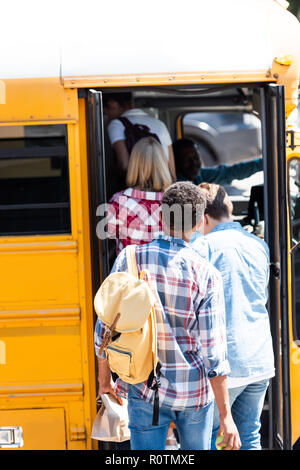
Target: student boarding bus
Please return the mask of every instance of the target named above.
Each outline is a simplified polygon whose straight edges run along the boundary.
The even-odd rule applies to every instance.
[[[261,214],[265,227],[264,236],[270,248],[271,268],[268,305],[276,360],[276,375],[270,386],[264,410],[267,444],[263,447],[291,449],[300,438],[300,135],[296,122],[300,61],[300,28],[297,19],[286,10],[287,2],[271,0],[220,0],[209,2],[153,1],[145,13],[145,4],[137,0],[108,2],[39,2],[31,0],[17,4],[13,0],[2,8],[0,68],[0,435],[0,447],[28,449],[98,449],[98,442],[91,439],[91,427],[96,414],[97,376],[93,343],[95,316],[92,299],[109,270],[108,241],[97,238],[96,229],[101,218],[96,208],[106,201],[111,188],[107,170],[111,151],[105,132],[102,97],[107,92],[132,91],[138,106],[165,122],[174,140],[184,135],[184,118],[187,114],[200,112],[255,116],[259,119],[264,169],[264,184]],[[236,217],[244,214],[236,208]]]

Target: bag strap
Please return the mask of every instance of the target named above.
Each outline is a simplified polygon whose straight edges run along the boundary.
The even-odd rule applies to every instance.
[[[128,272],[139,279],[136,257],[136,245],[128,245],[126,248],[126,256]],[[152,340],[153,362],[153,369],[155,374],[157,363],[158,362],[157,355],[157,339],[156,320],[154,308],[152,307],[150,314],[151,331],[153,332]],[[151,289],[150,282],[151,277],[149,270],[143,270],[140,275],[140,280],[144,280],[146,274],[146,279]]]
[[[137,263],[136,258],[136,246],[138,245],[128,245],[126,248],[126,257],[128,272],[134,276],[135,277],[139,278],[138,271]]]
[[[151,324],[152,338],[152,350],[153,364],[154,378],[156,375],[156,370],[158,362],[157,351],[157,334],[156,319],[155,310],[153,306],[151,309],[150,316],[149,320]],[[144,280],[146,274],[146,283],[147,281],[153,295],[153,290],[150,283],[151,277],[149,270],[146,269],[141,272],[140,277],[141,280]]]
[[[128,118],[124,117],[118,117],[117,119],[123,124],[126,130],[133,130],[138,127],[139,128],[143,129],[145,131],[150,132],[150,128],[147,126],[143,124],[133,124]]]
[[[118,117],[117,119],[121,122],[126,129],[132,128],[133,126],[133,125],[130,120],[125,117]]]
[[[105,348],[105,351],[108,345],[111,341],[112,339],[112,335],[116,327],[117,323],[120,318],[121,314],[119,313],[118,313],[115,318],[111,326],[106,326],[103,338],[99,351],[99,355],[101,356]]]
[[[157,335],[156,316],[154,307],[152,306],[149,320],[151,324],[152,338],[152,353],[153,367],[152,371],[149,376],[147,382],[147,387],[154,391],[153,415],[152,424],[154,426],[159,426],[159,389],[161,384],[158,378],[159,373],[161,368],[161,364],[158,359],[157,352]],[[141,279],[144,279],[145,275],[147,276],[148,284],[150,284],[150,272],[147,270],[143,270],[141,273]]]
[[[154,390],[153,418],[152,424],[156,427],[159,423],[159,396],[158,391],[160,386],[160,382],[157,377],[161,367],[161,365],[158,360],[157,353],[157,336],[156,319],[155,310],[153,306],[150,313],[149,320],[151,325],[152,337],[152,353],[153,369],[151,373],[148,378],[147,384],[148,388]],[[126,256],[128,272],[138,278],[139,278],[136,257],[136,245],[128,245],[126,248]],[[149,270],[143,270],[140,274],[140,279],[144,280],[146,274],[146,281],[149,285],[151,289],[150,281],[151,277]]]

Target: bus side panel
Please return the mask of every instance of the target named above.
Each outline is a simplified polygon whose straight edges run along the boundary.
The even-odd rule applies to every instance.
[[[15,450],[62,450],[66,449],[66,426],[64,408],[48,408],[50,409],[19,410],[9,410],[1,411],[1,421],[8,423],[9,426],[18,426],[12,423],[22,423],[23,434],[25,436],[25,443],[22,448],[18,448]]]
[[[84,417],[82,404],[84,397],[82,373],[79,290],[78,283],[78,266],[77,243],[69,240],[55,240],[55,236],[21,239],[7,239],[1,246],[1,270],[0,274],[1,298],[0,326],[1,330],[1,341],[5,351],[5,356],[0,367],[0,390],[1,426],[22,426],[24,433],[24,449],[72,448],[74,441],[80,441],[80,448],[85,448]],[[70,407],[70,400],[80,402],[80,408]],[[42,407],[44,411],[36,411]]]
[[[51,448],[84,449],[97,448],[97,442],[90,439],[91,429],[96,410],[95,361],[93,343],[93,301],[91,281],[89,202],[86,139],[84,110],[81,105],[81,128],[78,123],[78,109],[77,90],[65,90],[64,102],[70,97],[74,102],[68,104],[74,111],[75,123],[69,115],[68,133],[69,176],[72,234],[0,237],[0,260],[1,264],[0,279],[0,411],[0,426],[24,426],[24,449],[47,449]],[[42,431],[49,422],[48,432]],[[66,119],[65,113],[61,118]]]
[[[77,90],[71,89],[66,91],[58,78],[16,79],[4,80],[6,92],[5,104],[0,106],[0,123],[8,123],[8,124],[25,122],[28,123],[32,122],[35,123],[43,121],[53,122],[59,120],[69,121],[78,119],[77,108]]]
[[[290,372],[291,394],[291,412],[292,434],[292,443],[294,444],[300,437],[300,344],[298,340],[297,344],[292,338],[292,327],[290,333],[291,334],[290,347]],[[291,286],[292,281],[289,275],[289,285]],[[291,299],[290,301],[290,313],[292,310]],[[290,265],[290,259],[289,261],[289,267]],[[292,298],[290,295],[290,299]]]
[[[74,178],[76,189],[77,224],[78,252],[78,269],[79,289],[81,316],[81,329],[80,333],[81,337],[81,347],[82,375],[84,387],[84,407],[86,438],[86,444],[88,449],[98,449],[98,442],[91,439],[91,431],[93,422],[96,415],[96,384],[95,373],[94,332],[94,317],[92,284],[91,251],[91,238],[90,203],[90,194],[88,170],[87,138],[86,127],[85,98],[78,99],[78,106],[79,124],[71,124],[68,126],[69,146],[70,151],[74,156]]]
[[[41,308],[60,306],[78,306],[77,246],[77,242],[69,243],[62,241],[52,241],[50,237],[39,237],[39,241],[20,240],[13,243],[5,243],[1,245],[1,270],[0,274],[1,290],[1,297],[0,306],[2,311],[18,309],[25,310],[36,307]]]

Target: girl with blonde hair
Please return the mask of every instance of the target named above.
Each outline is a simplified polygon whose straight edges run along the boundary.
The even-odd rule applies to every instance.
[[[116,247],[117,255],[126,245],[148,243],[158,236],[162,231],[160,216],[160,209],[163,193],[172,182],[171,176],[168,165],[168,161],[162,146],[157,140],[151,137],[145,137],[138,141],[134,146],[131,152],[127,174],[127,182],[128,188],[115,194],[110,200],[107,215],[107,229],[109,238],[116,238]]]

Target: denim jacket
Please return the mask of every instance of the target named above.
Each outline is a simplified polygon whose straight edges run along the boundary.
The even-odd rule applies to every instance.
[[[214,265],[221,273],[223,280],[225,299],[228,357],[231,370],[229,377],[250,378],[262,377],[269,378],[274,376],[274,359],[268,312],[266,306],[268,292],[267,288],[269,277],[269,251],[265,242],[244,230],[238,222],[225,222],[217,225],[212,232],[205,236],[194,236],[191,241],[193,248]]]

